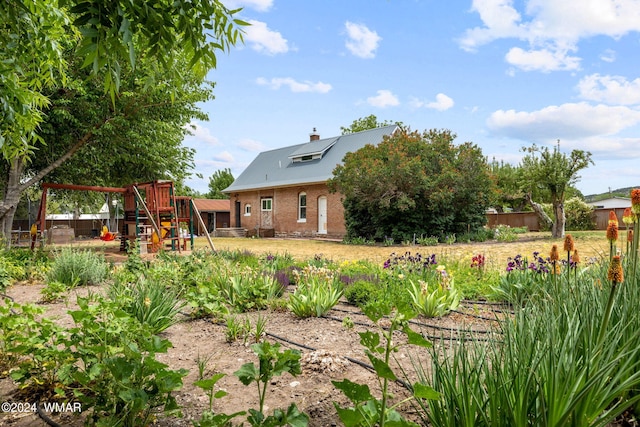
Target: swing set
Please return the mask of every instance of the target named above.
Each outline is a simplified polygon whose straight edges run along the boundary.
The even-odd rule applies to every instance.
[[[197,220],[205,231],[209,246],[215,251],[213,243],[200,214],[192,198],[183,196],[176,196],[173,181],[156,181],[132,184],[126,187],[107,187],[66,184],[42,183],[43,192],[36,222],[31,230],[31,249],[35,247],[38,234],[43,235],[46,228],[46,212],[47,194],[49,189],[56,189],[86,191],[91,191],[122,194],[124,205],[123,219],[120,223],[117,231],[113,232],[103,225],[100,238],[105,241],[112,241],[119,237],[121,242],[120,251],[126,251],[132,242],[139,241],[141,252],[156,252],[163,247],[176,251],[186,250],[187,242],[190,241],[190,249],[194,250],[194,225]]]

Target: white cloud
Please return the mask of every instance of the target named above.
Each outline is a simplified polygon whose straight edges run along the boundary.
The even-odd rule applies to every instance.
[[[347,21],[345,25],[347,33],[348,39],[345,44],[348,50],[354,55],[361,58],[371,58],[375,57],[375,52],[378,47],[379,43],[382,39],[376,32],[369,29],[364,24],[357,24]]]
[[[533,50],[526,51],[518,47],[514,47],[506,54],[505,59],[508,63],[526,71],[538,70],[543,72],[547,72],[561,70],[575,70],[579,69],[580,62],[580,58],[573,56],[568,56],[566,51],[562,51],[558,49],[551,50],[547,49]]]
[[[327,93],[333,88],[330,84],[319,82],[314,83],[309,81],[298,82],[292,78],[273,78],[269,80],[261,77],[255,80],[257,84],[267,86],[275,90],[279,89],[283,86],[288,86],[291,91],[296,93],[303,92],[323,93]]]
[[[431,102],[426,105],[427,108],[434,109],[440,111],[444,111],[449,109],[453,107],[454,103],[453,99],[442,93],[437,93],[435,102]]]
[[[592,105],[585,103],[568,103],[557,106],[550,106],[537,111],[529,112],[510,110],[500,110],[493,112],[487,121],[488,128],[495,134],[532,142],[562,139],[574,139],[597,136],[614,135],[622,130],[640,123],[640,112],[623,106]]]
[[[222,162],[227,163],[233,163],[234,161],[234,156],[228,151],[223,151],[219,153],[218,153],[212,157],[214,161]]]
[[[254,20],[247,20],[251,25],[244,28],[246,33],[244,37],[246,42],[256,51],[270,55],[285,53],[289,51],[288,41],[278,32],[272,30],[267,27],[266,23]]]
[[[611,104],[634,105],[640,105],[640,77],[630,82],[621,76],[602,76],[596,73],[585,77],[581,79],[577,86],[581,98],[589,100]]]
[[[446,95],[442,93],[437,93],[435,101],[429,102],[422,101],[416,98],[411,98],[410,105],[415,108],[421,108],[423,107],[440,111],[445,111],[453,107],[454,103],[453,99]]]
[[[616,52],[611,49],[607,49],[601,53],[600,58],[602,61],[610,63],[615,62],[616,58]]]
[[[249,152],[261,152],[265,150],[266,148],[263,143],[252,139],[243,139],[238,142],[237,147]]]
[[[367,103],[373,106],[382,108],[390,106],[395,106],[399,105],[399,101],[395,95],[391,91],[387,90],[378,90],[376,96],[367,98]]]
[[[226,7],[230,9],[245,8],[250,8],[257,11],[261,12],[265,12],[271,8],[273,4],[273,0],[226,0],[224,3]]]
[[[215,146],[220,145],[218,138],[211,134],[210,129],[197,122],[190,122],[186,127],[191,134],[188,138],[197,142],[202,143],[209,145]]]
[[[584,0],[578,4],[570,1],[546,0],[525,0],[523,10],[519,11],[514,5],[514,0],[474,0],[470,11],[478,13],[484,25],[468,29],[459,41],[461,48],[471,51],[494,40],[507,38],[519,40],[527,44],[526,48],[512,46],[507,57],[507,61],[526,70],[575,70],[580,58],[568,56],[567,52],[576,50],[579,39],[600,35],[618,38],[630,32],[640,31],[640,8],[637,0]],[[611,58],[610,54],[603,58]]]

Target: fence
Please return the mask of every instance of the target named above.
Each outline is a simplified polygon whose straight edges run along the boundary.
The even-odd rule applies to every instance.
[[[526,227],[530,231],[541,231],[541,227],[537,216],[534,212],[512,212],[508,213],[487,213],[488,226],[492,228],[498,225],[507,225],[511,227]],[[599,208],[593,210],[593,218],[595,226],[595,230],[606,230],[608,224],[609,214],[610,211],[615,211],[617,216],[620,228],[623,228],[622,216],[624,212],[624,208],[606,209]]]

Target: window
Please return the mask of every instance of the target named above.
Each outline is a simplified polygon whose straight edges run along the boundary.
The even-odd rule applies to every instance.
[[[251,204],[247,203],[248,204],[245,204],[244,212],[244,216],[251,216]]]
[[[272,198],[265,198],[261,200],[262,207],[262,211],[271,211],[272,209]]]
[[[298,204],[298,221],[301,222],[306,222],[306,218],[307,200],[306,193],[302,192],[303,193],[299,193]]]

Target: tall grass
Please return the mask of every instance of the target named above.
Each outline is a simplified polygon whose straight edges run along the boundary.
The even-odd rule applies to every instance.
[[[70,287],[74,286],[95,285],[102,283],[107,277],[110,267],[103,255],[91,250],[78,250],[70,248],[64,248],[54,254],[54,258],[47,274],[47,281],[50,282],[54,281],[62,283]]]
[[[548,279],[542,292],[523,306],[515,306],[515,315],[502,321],[496,337],[491,342],[467,341],[455,343],[444,340],[431,351],[432,365],[414,359],[414,364],[422,381],[441,393],[443,399],[423,404],[420,409],[424,419],[434,426],[606,426],[638,402],[640,383],[640,315],[637,309],[640,299],[635,286],[621,286],[608,315],[608,302],[612,294],[605,265],[590,267],[573,286],[561,281],[554,287],[554,281]]]

